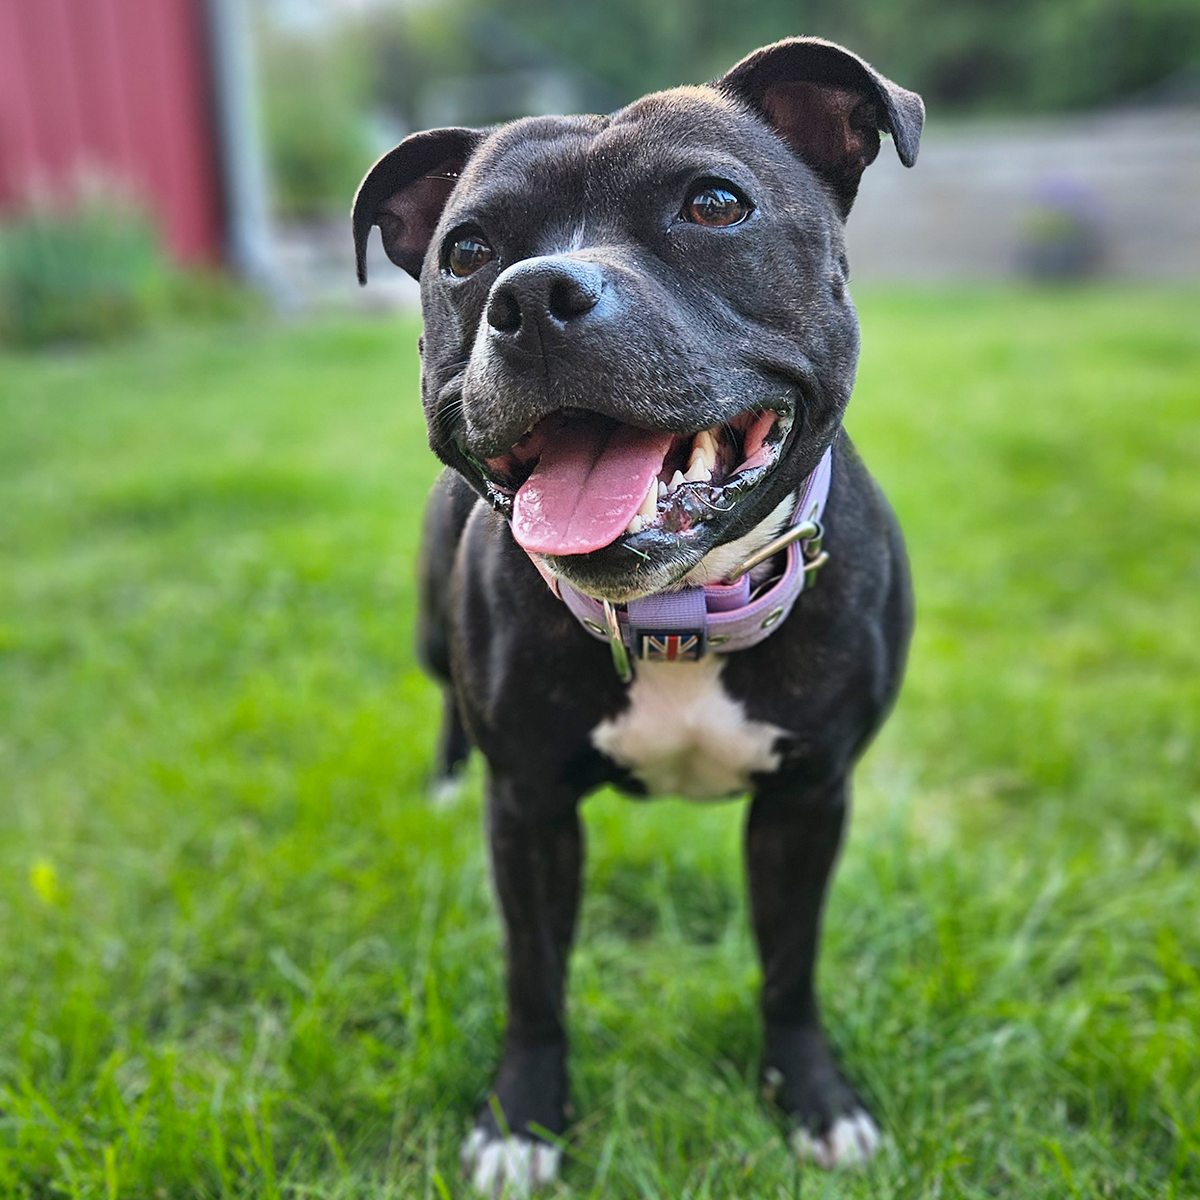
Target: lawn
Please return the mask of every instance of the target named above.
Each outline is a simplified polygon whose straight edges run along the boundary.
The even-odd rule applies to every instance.
[[[486,1087],[499,1036],[500,951],[482,848],[478,768],[456,806],[431,807],[424,794],[437,699],[412,660],[413,567],[421,497],[436,471],[420,427],[415,323],[381,320],[169,332],[120,348],[0,361],[0,1197],[464,1197],[456,1148]],[[855,819],[830,904],[821,983],[830,1034],[888,1134],[880,1159],[859,1176],[798,1171],[757,1091],[756,972],[738,862],[742,806],[635,805],[605,793],[588,802],[588,886],[571,984],[575,1117],[560,1195],[581,1197],[1185,1197],[1200,1189],[1200,293],[1113,289],[1079,292],[869,292],[860,297],[866,345],[849,427],[906,525],[920,608],[909,677],[897,713],[858,771]]]

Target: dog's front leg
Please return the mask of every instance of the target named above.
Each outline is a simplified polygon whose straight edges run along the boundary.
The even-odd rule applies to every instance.
[[[753,923],[763,969],[762,1007],[765,1025],[763,1084],[796,1126],[790,1141],[797,1153],[827,1168],[866,1161],[878,1146],[879,1133],[871,1117],[842,1075],[822,1033],[814,987],[814,975],[824,897],[839,848],[846,812],[846,782],[843,778],[822,788],[793,788],[771,783],[757,793],[750,808],[746,834],[746,850]]]
[[[536,1136],[538,1128],[559,1135],[565,1127],[567,1088],[564,994],[567,960],[578,910],[582,853],[582,833],[575,795],[532,794],[504,776],[493,774],[488,787],[488,829],[493,875],[506,932],[507,1025],[501,1062],[491,1098],[481,1111],[463,1152],[464,1166],[482,1192],[499,1195],[506,1185],[510,1196],[521,1196],[556,1176],[561,1152]]]

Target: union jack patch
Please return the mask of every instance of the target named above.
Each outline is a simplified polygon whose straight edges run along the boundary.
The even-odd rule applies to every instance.
[[[639,632],[638,657],[644,661],[659,662],[697,661],[703,656],[704,650],[703,638],[695,632],[670,633],[662,630],[655,633]]]

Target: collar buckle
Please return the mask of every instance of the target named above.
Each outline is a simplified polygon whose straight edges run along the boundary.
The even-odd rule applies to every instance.
[[[791,526],[766,545],[746,558],[735,570],[726,577],[726,582],[731,583],[735,582],[753,568],[770,559],[796,541],[818,542],[818,551],[823,532],[820,523],[814,520],[803,520]]]
[[[633,680],[633,670],[616,611],[610,601],[604,599],[602,603],[605,622],[605,633],[609,643],[615,671],[620,681],[625,685]]]

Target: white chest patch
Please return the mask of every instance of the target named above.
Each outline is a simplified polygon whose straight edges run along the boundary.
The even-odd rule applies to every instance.
[[[773,748],[784,731],[773,724],[748,719],[741,703],[731,698],[719,682],[726,661],[717,654],[693,663],[636,663],[636,677],[629,691],[630,706],[616,717],[603,721],[590,734],[595,747],[640,779],[651,792],[677,794],[698,799],[719,799],[747,790],[750,773],[776,770],[782,756]]]

